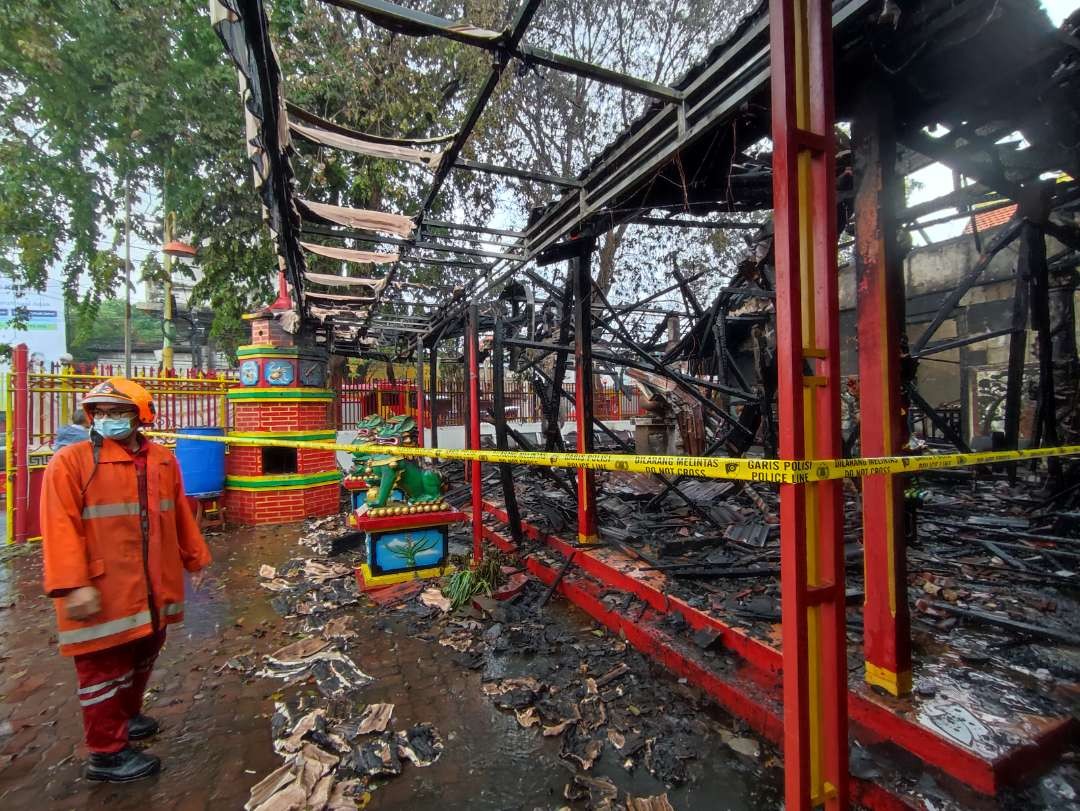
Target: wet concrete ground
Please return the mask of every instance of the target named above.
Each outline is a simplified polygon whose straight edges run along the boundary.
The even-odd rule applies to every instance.
[[[57,654],[51,604],[40,593],[40,558],[37,550],[0,564],[0,809],[238,809],[247,800],[249,788],[281,763],[272,750],[269,717],[280,694],[279,683],[258,678],[247,681],[224,666],[229,659],[245,654],[260,657],[298,638],[298,622],[280,619],[268,606],[272,594],[258,586],[258,566],[312,553],[296,544],[300,526],[237,531],[210,539],[217,560],[203,592],[188,595],[186,624],[173,628],[152,680],[148,711],[163,722],[165,729],[147,748],[164,758],[164,772],[153,780],[126,786],[96,785],[82,779],[81,729],[72,663]],[[561,794],[572,773],[558,757],[559,742],[519,726],[513,714],[500,711],[480,692],[481,675],[453,663],[450,649],[413,637],[406,619],[366,603],[352,611],[361,643],[351,646],[351,656],[376,682],[363,689],[363,702],[393,702],[395,727],[431,721],[443,736],[447,747],[438,762],[424,770],[407,765],[402,775],[376,786],[369,808],[555,809],[569,805]],[[689,768],[693,781],[669,791],[642,768],[628,775],[609,752],[596,763],[593,776],[609,776],[623,790],[640,797],[667,793],[675,809],[714,808],[753,811],[780,807],[781,778],[774,753],[765,746],[759,759],[736,754],[712,733],[701,742],[705,748]],[[556,599],[548,606],[550,614],[583,639],[596,640],[588,618]],[[678,694],[683,705],[657,711],[695,712],[699,696],[657,671]],[[706,722],[718,733],[741,733],[736,722],[714,713]]]

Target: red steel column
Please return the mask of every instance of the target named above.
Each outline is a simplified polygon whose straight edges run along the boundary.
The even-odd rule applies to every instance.
[[[578,453],[591,453],[593,449],[592,310],[592,280],[590,266],[590,258],[593,244],[591,239],[579,247],[579,253],[570,260],[569,272],[573,275],[575,332],[575,414],[577,434],[576,449]],[[577,474],[578,510],[578,544],[592,544],[598,542],[598,527],[596,511],[595,472],[590,469],[579,468]],[[562,381],[556,381],[557,387]]]
[[[418,431],[417,442],[418,447],[425,447],[425,437],[424,433],[427,410],[425,400],[426,394],[424,382],[424,364],[423,355],[424,351],[422,339],[418,337],[416,343],[416,362],[415,381],[416,403],[416,419]]]
[[[810,469],[808,460],[834,458],[840,455],[838,316],[834,166],[831,12],[829,0],[770,0],[773,162],[780,457],[797,463],[787,469]],[[840,481],[781,484],[781,535],[785,798],[787,811],[808,811],[819,804],[833,810],[848,808],[847,684],[842,510]]]
[[[429,381],[427,389],[429,393],[429,419],[431,431],[431,447],[438,448],[438,421],[437,404],[439,391],[438,378],[438,336],[433,336],[428,363],[428,371]],[[452,399],[448,398],[448,402],[452,402]]]
[[[28,361],[28,348],[26,344],[20,344],[15,347],[13,355],[13,412],[11,416],[13,423],[14,512],[13,516],[14,528],[13,538],[15,543],[25,543],[29,535],[29,477],[28,462],[29,422]]]
[[[861,89],[853,125],[856,178],[856,286],[860,388],[860,456],[868,457],[900,455],[906,434],[901,391],[900,354],[905,308],[903,270],[896,239],[898,223],[895,218],[902,199],[902,187],[895,171],[896,149],[891,99],[878,82],[869,82]],[[866,681],[898,696],[912,691],[910,621],[908,606],[902,475],[880,474],[862,478],[863,534],[865,564],[864,643]]]
[[[474,304],[468,308],[464,339],[466,346],[468,368],[469,396],[469,422],[467,434],[469,448],[479,450],[481,445],[480,436],[479,357],[478,307]],[[481,465],[479,461],[470,461],[469,465],[472,499],[473,563],[478,563],[482,557],[482,538],[483,534]]]

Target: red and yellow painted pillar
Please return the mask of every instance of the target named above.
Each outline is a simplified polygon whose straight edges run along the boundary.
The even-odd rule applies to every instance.
[[[770,16],[778,389],[780,458],[807,461],[840,456],[839,356],[831,17],[829,0],[770,0]],[[781,484],[781,545],[785,806],[790,811],[803,811],[818,806],[840,810],[848,807],[847,685],[842,501],[839,481]]]
[[[905,302],[902,260],[898,252],[896,214],[902,202],[902,187],[895,171],[896,149],[890,96],[871,80],[860,91],[853,129],[856,175],[855,219],[856,231],[856,288],[860,390],[860,456],[893,456],[901,453],[907,434],[901,388],[900,364]],[[907,584],[902,475],[880,474],[862,478],[862,508],[865,579],[864,628],[865,680],[897,697],[912,691],[912,669]]]

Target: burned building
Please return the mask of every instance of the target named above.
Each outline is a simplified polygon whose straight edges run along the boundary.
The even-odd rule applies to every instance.
[[[892,807],[919,793],[956,808],[977,794],[1024,805],[1030,773],[1065,768],[1059,758],[1075,735],[1076,497],[1072,412],[1076,381],[1070,286],[1080,234],[1076,223],[1080,77],[1075,20],[1056,30],[1033,0],[764,2],[669,87],[531,47],[527,32],[540,3],[526,1],[503,31],[489,31],[382,2],[334,0],[398,34],[444,37],[491,53],[491,71],[445,150],[400,138],[391,145],[424,153],[437,166],[424,199],[407,216],[300,199],[292,181],[288,117],[302,115],[317,142],[375,156],[386,142],[287,106],[262,3],[218,0],[217,30],[243,75],[259,190],[275,234],[303,338],[338,354],[364,354],[379,340],[401,342],[431,371],[442,344],[466,355],[469,370],[471,454],[429,448],[432,458],[468,458],[469,484],[457,497],[471,511],[475,567],[491,546],[517,556],[526,570],[749,724],[758,734],[783,744],[787,808]],[[521,231],[431,220],[430,210],[451,171],[478,169],[461,154],[513,61],[576,74],[649,99],[641,114],[575,178],[553,177],[521,167],[486,167],[496,173],[550,185],[553,192]],[[765,211],[773,221],[724,287],[696,304],[677,341],[635,336],[623,317],[647,302],[611,302],[590,271],[600,237],[612,227],[635,220],[656,227],[724,227],[717,218]],[[595,455],[592,379],[605,368],[632,369],[658,392],[677,392],[683,408],[682,456],[639,456],[618,436],[623,456]],[[408,262],[393,263],[378,277],[320,278],[306,270],[305,251],[335,250],[344,261],[372,262],[352,246],[392,244],[403,259],[449,262],[478,270],[471,283],[447,296],[405,303],[392,284],[408,274]],[[1004,201],[1018,204],[1013,216],[968,251],[966,241],[912,251],[903,235],[940,210]],[[529,369],[548,413],[545,448],[514,440],[500,405],[501,377],[511,352],[518,372]],[[928,203],[904,207],[903,177],[936,160],[974,181]],[[539,337],[527,308],[514,310],[499,298],[509,283],[528,284],[551,315]],[[566,733],[567,759],[584,771],[601,739],[587,722]],[[482,408],[477,371],[481,333],[491,332],[495,376],[492,408]],[[1005,367],[1000,419],[983,413],[985,369]],[[575,400],[576,449],[553,426],[566,399]],[[494,421],[500,456],[480,452],[480,420]],[[860,458],[851,459],[854,421],[842,430],[842,394],[853,403]],[[931,370],[959,353],[960,381]],[[985,431],[1003,457],[972,456]],[[538,280],[531,265],[559,268],[556,281]],[[910,441],[924,421],[936,448]],[[841,239],[850,244],[851,268],[838,269]],[[363,288],[363,295],[326,292],[329,285]],[[844,373],[857,373],[857,387],[845,391]],[[572,367],[574,394],[562,388]],[[766,138],[768,153],[749,155]],[[1025,148],[1005,137],[1022,132]]]

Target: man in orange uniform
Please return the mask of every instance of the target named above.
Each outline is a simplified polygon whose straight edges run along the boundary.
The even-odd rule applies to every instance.
[[[111,378],[92,389],[81,402],[91,425],[90,439],[60,449],[47,467],[42,487],[41,524],[43,529],[44,587],[56,606],[60,653],[74,657],[89,760],[87,778],[122,783],[154,775],[160,768],[159,758],[129,747],[129,740],[154,736],[159,724],[141,713],[144,692],[168,625],[183,620],[185,568],[197,587],[211,555],[187,504],[177,463],[170,451],[140,435],[137,427],[151,424],[156,414],[151,396],[144,388],[125,378]]]

